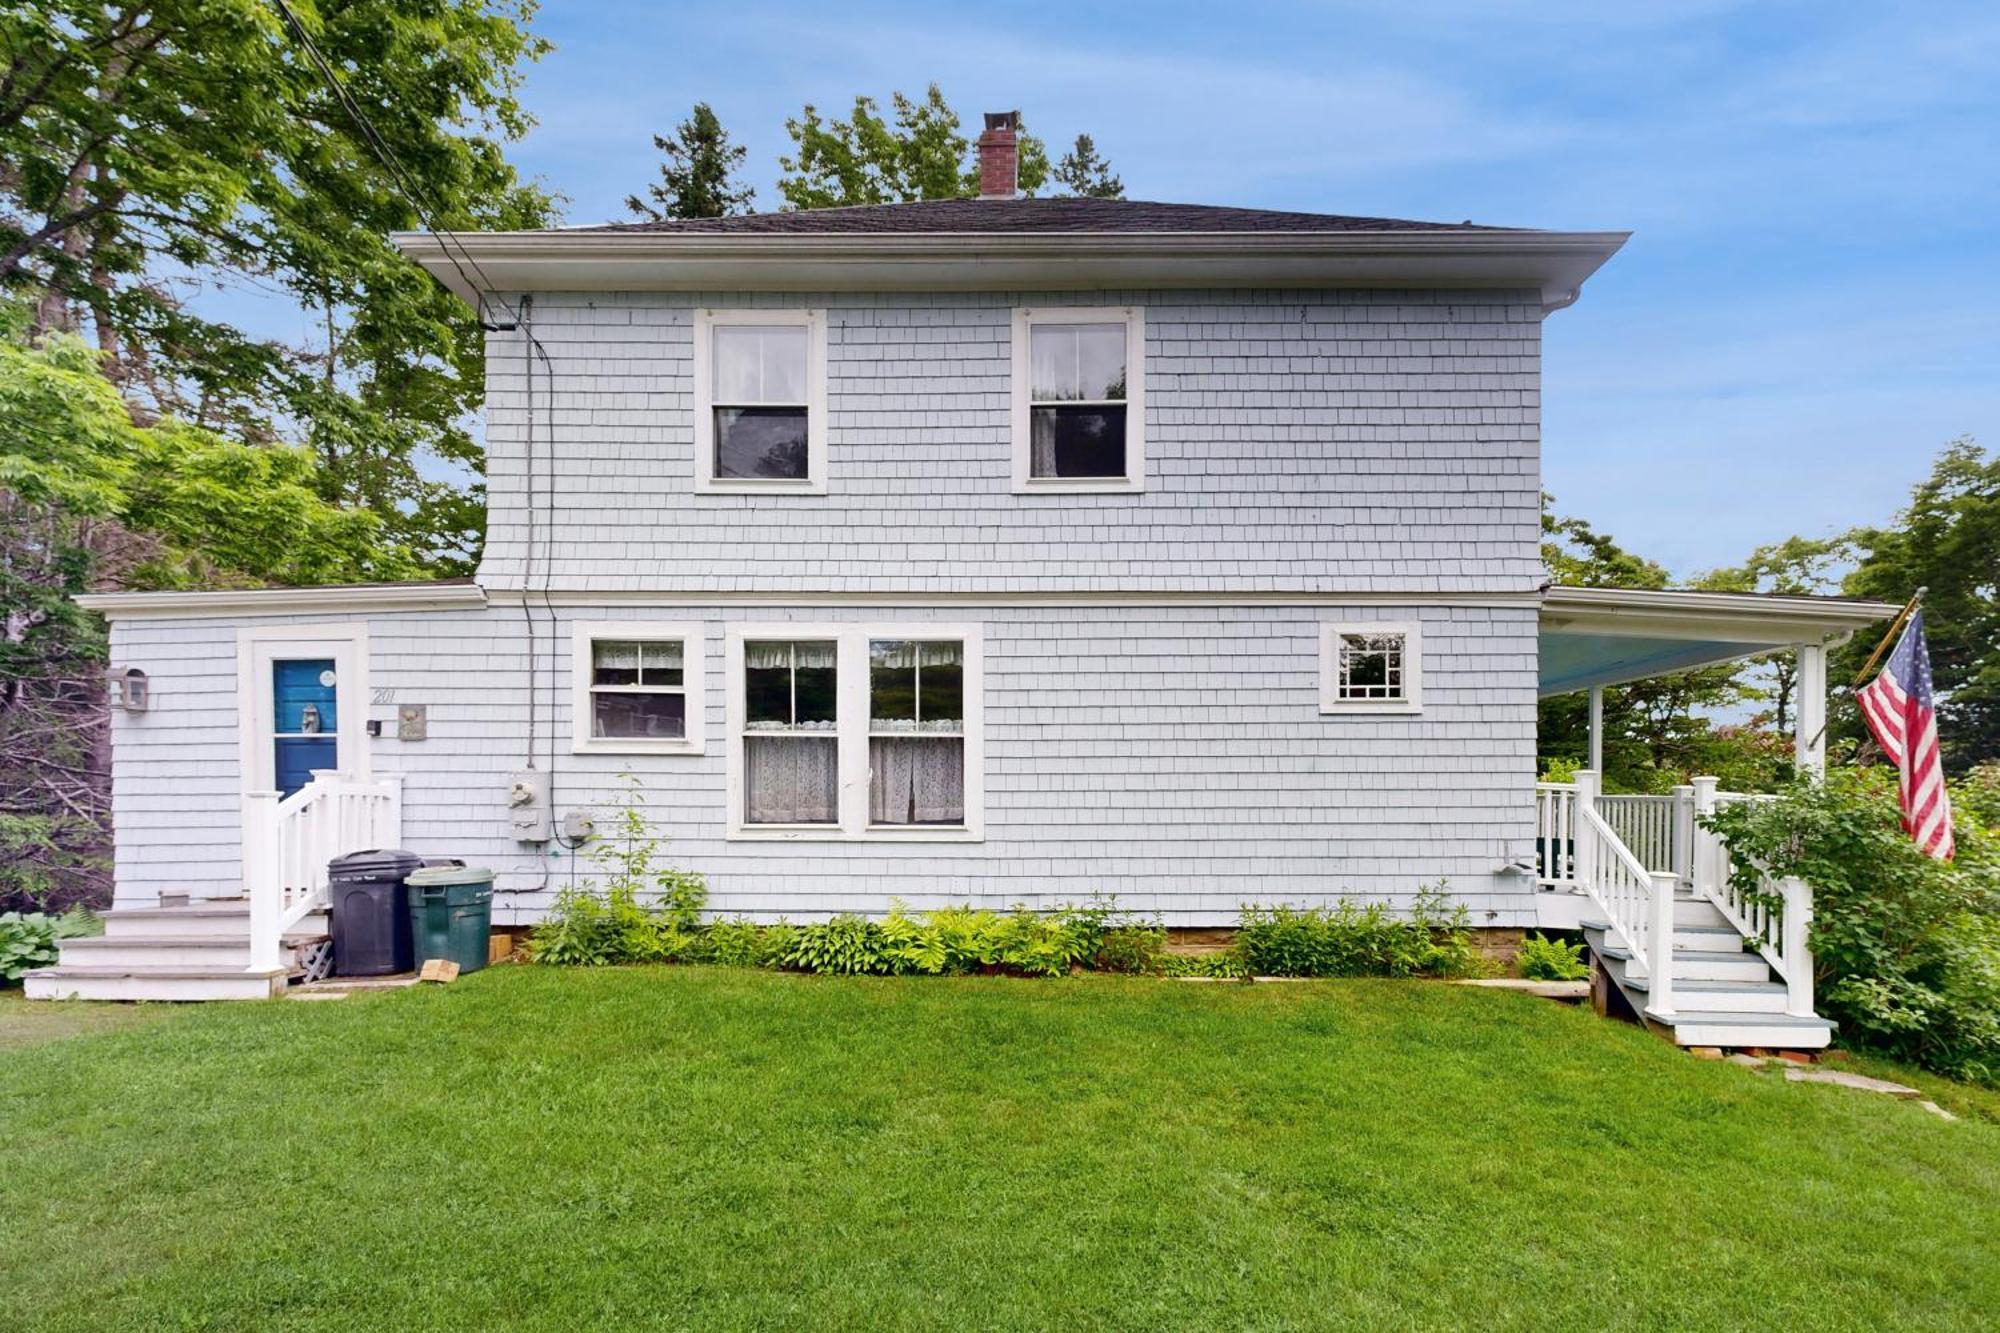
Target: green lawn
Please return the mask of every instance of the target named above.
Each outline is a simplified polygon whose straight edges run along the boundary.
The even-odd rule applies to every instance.
[[[206,1005],[116,1029],[0,1048],[0,1327],[986,1327],[1810,1327],[1989,1328],[2000,1305],[2000,1131],[1991,1100],[1968,1094],[1953,1125],[1913,1105],[1697,1061],[1634,1029],[1522,996],[1408,981],[1241,986],[1129,980],[842,980],[696,969],[569,972],[506,966],[435,987],[319,1004]]]

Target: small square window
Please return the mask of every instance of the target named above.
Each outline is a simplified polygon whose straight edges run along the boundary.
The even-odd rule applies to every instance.
[[[1421,652],[1418,631],[1411,625],[1328,625],[1322,627],[1321,657],[1321,712],[1415,712],[1420,708]]]
[[[696,753],[701,751],[699,639],[693,627],[679,626],[577,624],[574,633],[573,749],[577,752]]]

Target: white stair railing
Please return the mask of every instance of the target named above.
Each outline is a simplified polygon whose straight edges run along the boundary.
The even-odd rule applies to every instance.
[[[1673,974],[1674,899],[1679,880],[1673,873],[1649,870],[1597,809],[1599,774],[1585,769],[1576,775],[1577,879],[1631,955],[1625,975],[1635,978],[1643,974],[1648,984],[1647,1011],[1663,1017],[1674,1013]]]
[[[268,971],[281,965],[284,932],[328,901],[328,863],[337,856],[360,850],[395,847],[401,840],[401,776],[359,778],[340,772],[315,770],[311,782],[286,798],[272,791],[244,793],[243,887],[250,909],[251,971]]]
[[[1756,886],[1748,891],[1735,884],[1735,860],[1724,838],[1697,823],[1693,835],[1691,882],[1695,894],[1715,904],[1732,927],[1740,932],[1787,985],[1787,1013],[1803,1017],[1814,1016],[1813,959],[1808,942],[1812,911],[1812,887],[1801,879],[1774,877],[1759,865]],[[1719,791],[1716,777],[1699,777],[1694,780],[1695,814],[1706,815],[1725,803],[1769,798]]]

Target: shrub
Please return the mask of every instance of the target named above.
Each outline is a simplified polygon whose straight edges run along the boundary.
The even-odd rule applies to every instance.
[[[1316,977],[1375,975],[1400,976],[1461,976],[1477,970],[1477,959],[1464,906],[1451,907],[1441,884],[1420,889],[1407,916],[1394,916],[1378,903],[1360,909],[1344,898],[1334,908],[1244,907],[1236,947],[1252,975]]]
[[[0,978],[10,985],[20,982],[26,972],[55,964],[59,957],[58,942],[63,939],[94,935],[102,930],[102,922],[82,906],[76,906],[59,915],[12,912],[0,913]]]
[[[1523,977],[1534,980],[1565,981],[1581,980],[1589,976],[1589,969],[1583,958],[1584,946],[1582,942],[1547,938],[1531,932],[1522,941],[1517,960]]]
[[[1775,801],[1728,804],[1706,820],[1734,848],[1742,888],[1755,888],[1757,862],[1778,877],[1799,877],[1813,887],[1812,947],[1818,1008],[1840,1024],[1841,1038],[1955,1077],[2000,1082],[2000,841],[1968,817],[1958,820],[1956,861],[1941,863],[1923,854],[1903,831],[1889,770],[1835,770],[1822,782],[1800,780],[1786,787]]]
[[[1202,954],[1163,954],[1159,961],[1161,975],[1171,977],[1208,977],[1247,980],[1251,975],[1238,948],[1233,948]]]
[[[894,970],[886,935],[881,925],[854,914],[840,914],[828,921],[797,927],[788,947],[779,958],[780,965],[802,971],[840,975],[884,974]]]
[[[590,857],[601,873],[598,883],[565,888],[558,894],[547,916],[530,937],[529,954],[534,961],[553,965],[580,966],[688,960],[698,952],[706,887],[700,875],[654,864],[662,841],[652,834],[643,814],[644,795],[636,778],[627,773],[628,795],[616,812],[612,832],[592,846]]]
[[[1135,975],[1159,975],[1165,970],[1167,936],[1164,928],[1157,923],[1126,922],[1109,926],[1102,934],[1094,964],[1098,970]]]

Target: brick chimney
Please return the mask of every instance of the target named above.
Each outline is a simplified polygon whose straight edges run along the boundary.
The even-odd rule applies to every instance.
[[[1018,154],[1017,137],[1019,111],[985,113],[985,128],[977,141],[980,195],[981,199],[1014,199],[1018,188]]]

